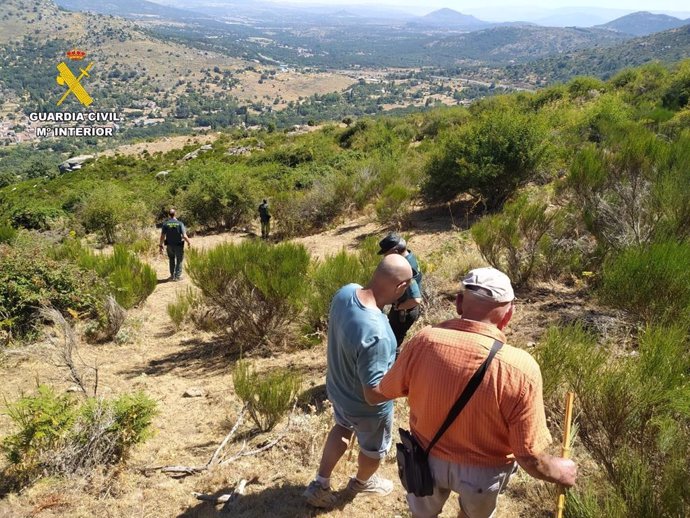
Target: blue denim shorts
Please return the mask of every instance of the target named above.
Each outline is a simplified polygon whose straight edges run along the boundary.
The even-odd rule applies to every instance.
[[[392,436],[393,410],[382,416],[354,417],[346,414],[333,402],[335,420],[337,424],[354,432],[357,438],[360,450],[365,456],[376,459],[381,459],[386,455],[392,444]]]

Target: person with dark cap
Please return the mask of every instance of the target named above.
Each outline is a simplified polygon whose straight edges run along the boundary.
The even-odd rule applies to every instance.
[[[413,271],[413,281],[399,299],[393,305],[388,314],[389,322],[396,337],[398,352],[407,332],[418,318],[420,314],[420,304],[422,300],[422,275],[415,255],[408,249],[405,239],[397,233],[390,233],[379,242],[380,249],[378,254],[386,256],[393,254],[399,254],[407,260]]]
[[[261,234],[263,239],[268,239],[270,231],[270,222],[271,216],[269,210],[267,199],[263,199],[262,203],[259,205],[258,209],[261,225]]]
[[[162,254],[164,245],[166,246],[167,253],[169,260],[170,280],[177,281],[181,280],[183,257],[184,259],[184,245],[185,241],[190,247],[191,244],[186,231],[185,225],[175,217],[176,211],[172,207],[169,211],[169,218],[162,225],[159,245],[159,249]]]

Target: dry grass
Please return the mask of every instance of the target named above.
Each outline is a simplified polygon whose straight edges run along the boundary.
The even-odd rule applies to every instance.
[[[127,156],[135,156],[140,155],[146,150],[150,155],[157,152],[166,153],[173,150],[178,149],[190,144],[200,145],[213,143],[222,134],[218,132],[209,133],[193,136],[177,136],[165,137],[149,142],[143,142],[119,146],[115,148],[107,150],[97,156],[113,156],[116,154]]]
[[[260,73],[246,71],[236,76],[241,83],[229,92],[244,101],[252,101],[256,99],[265,99],[266,95],[271,101],[279,95],[284,101],[274,107],[278,109],[283,109],[289,101],[295,101],[300,97],[308,97],[314,94],[324,94],[345,89],[355,82],[351,77],[337,73],[305,73],[294,71],[278,72],[273,78],[266,80],[259,85]]]

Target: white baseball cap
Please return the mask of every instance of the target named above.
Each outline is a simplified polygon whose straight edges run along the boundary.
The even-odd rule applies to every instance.
[[[463,287],[471,289],[473,294],[486,299],[491,300],[497,303],[505,303],[514,300],[515,296],[509,277],[502,272],[492,267],[485,267],[471,270],[462,280]]]

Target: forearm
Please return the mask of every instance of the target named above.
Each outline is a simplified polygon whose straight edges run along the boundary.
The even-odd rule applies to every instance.
[[[420,304],[422,299],[413,298],[409,299],[408,299],[402,303],[396,305],[395,308],[398,310],[409,310],[414,308]]]
[[[364,397],[369,405],[377,405],[392,399],[383,394],[380,390],[379,386],[373,387],[368,387],[364,386],[363,391]]]
[[[535,478],[549,482],[561,484],[568,486],[574,485],[576,473],[576,469],[574,463],[570,460],[552,456],[547,454],[541,454],[536,456],[526,457],[517,457],[516,459],[519,465],[530,475]]]

